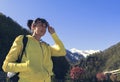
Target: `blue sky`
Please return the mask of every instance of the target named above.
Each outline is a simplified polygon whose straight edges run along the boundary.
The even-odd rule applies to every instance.
[[[1,12],[7,16],[11,17],[11,18],[19,23],[22,27],[27,28],[26,24],[28,19],[34,19],[38,17],[45,18],[50,24],[50,25],[54,27],[59,37],[63,42],[66,48],[67,49],[76,48],[82,50],[92,50],[90,49],[97,50],[102,50],[106,49],[111,46],[119,42],[120,42],[120,0],[0,0],[0,12]],[[53,41],[49,33],[46,33],[46,34],[43,38],[45,41],[52,45],[53,43]]]

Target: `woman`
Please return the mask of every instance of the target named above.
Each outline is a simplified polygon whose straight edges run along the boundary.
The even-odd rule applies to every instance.
[[[51,56],[65,56],[66,52],[63,44],[58,37],[55,32],[54,28],[53,28],[47,24],[49,23],[44,19],[40,18],[36,18],[38,19],[34,20],[32,24],[31,23],[32,36],[31,35],[27,35],[28,39],[27,46],[26,45],[25,55],[23,55],[22,61],[21,63],[17,63],[15,62],[17,59],[22,50],[23,45],[22,41],[23,37],[23,35],[18,36],[15,40],[4,62],[3,66],[3,70],[6,72],[20,72],[19,74],[20,80],[19,78],[19,82],[51,82],[51,75],[53,75],[52,68],[53,68],[53,64],[51,58]],[[55,45],[53,46],[51,46],[44,42],[40,41],[41,37],[45,35],[47,28],[48,30],[48,31],[51,35],[55,42]]]

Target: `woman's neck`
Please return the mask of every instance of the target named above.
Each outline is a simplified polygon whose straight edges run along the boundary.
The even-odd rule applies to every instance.
[[[34,32],[32,36],[35,38],[35,39],[39,41],[41,38],[42,37],[36,34]]]

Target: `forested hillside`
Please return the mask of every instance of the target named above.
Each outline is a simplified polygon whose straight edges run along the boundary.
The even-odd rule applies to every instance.
[[[112,70],[120,68],[120,42],[112,46],[105,50],[104,51],[103,53],[106,60],[105,67],[106,67],[105,70]]]
[[[21,34],[30,34],[29,31],[28,31],[21,26],[11,18],[4,15],[5,14],[0,13],[0,72],[2,69],[1,68],[3,61],[7,54],[16,36],[20,35]]]
[[[105,50],[98,53],[93,54],[89,56],[82,62],[81,62],[79,66],[83,68],[85,71],[84,75],[82,76],[84,76],[83,79],[88,81],[92,81],[96,79],[96,74],[101,72],[101,73],[105,71],[109,71],[113,70],[120,69],[120,42],[116,44],[112,46],[111,46],[107,49],[105,49]],[[120,76],[118,74],[118,80],[120,80]]]

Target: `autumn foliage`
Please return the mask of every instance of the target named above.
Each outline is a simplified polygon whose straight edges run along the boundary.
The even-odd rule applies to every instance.
[[[71,70],[70,71],[70,75],[71,79],[80,79],[82,75],[85,71],[84,69],[78,66],[74,67],[73,66]]]

